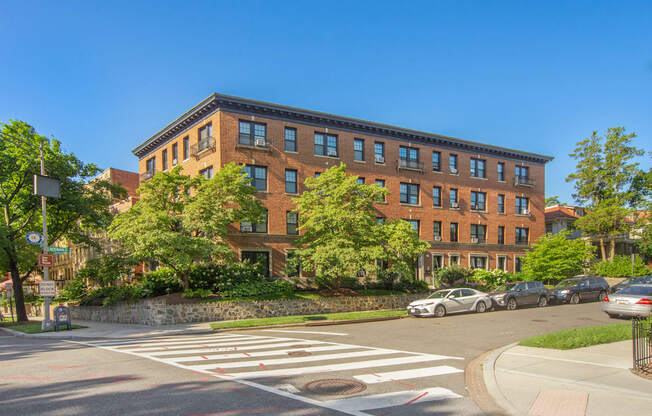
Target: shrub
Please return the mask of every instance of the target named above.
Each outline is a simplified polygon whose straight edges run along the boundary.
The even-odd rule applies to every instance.
[[[501,285],[513,280],[513,275],[507,272],[501,270],[497,270],[489,271],[482,269],[473,270],[472,280],[489,288],[494,288]]]
[[[105,287],[90,291],[87,295],[80,300],[80,305],[87,306],[108,306],[120,302],[138,299],[146,296],[146,292],[141,285],[137,284],[138,285],[127,285],[115,287]]]
[[[204,299],[207,298],[212,295],[212,291],[205,289],[187,289],[182,295],[182,297],[187,298],[200,298]]]
[[[154,297],[179,292],[183,290],[181,283],[175,274],[173,270],[166,268],[160,268],[157,270],[146,274],[142,280],[141,285],[146,297]]]
[[[71,302],[78,301],[82,298],[87,295],[87,288],[84,279],[77,277],[65,285],[63,289],[60,290],[56,298],[57,301],[64,302],[66,301]]]
[[[435,277],[436,280],[443,284],[449,285],[453,285],[457,281],[462,281],[466,282],[473,274],[473,270],[462,267],[458,265],[454,265],[438,270]]]
[[[615,256],[613,262],[603,261],[596,263],[591,266],[591,271],[599,276],[610,277],[623,277],[642,276],[650,274],[651,270],[643,263],[642,259],[638,256],[635,257],[633,272],[632,275],[632,265],[630,256]]]
[[[266,297],[277,297],[291,295],[294,291],[294,287],[291,283],[284,281],[275,281],[259,280],[241,284],[236,286],[229,290],[222,292],[221,295],[226,298]]]
[[[428,284],[424,281],[411,278],[401,278],[394,286],[393,290],[396,290],[411,293],[421,293],[428,292],[429,288]]]
[[[212,291],[214,293],[219,293],[231,290],[240,285],[265,279],[261,265],[244,262],[228,262],[230,263],[210,264],[202,264],[193,266],[190,272],[189,278],[190,290],[203,289]]]

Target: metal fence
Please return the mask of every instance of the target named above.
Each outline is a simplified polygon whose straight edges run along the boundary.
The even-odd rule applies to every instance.
[[[633,359],[633,368],[634,372],[648,374],[652,374],[652,319],[647,319],[633,318],[632,323]]]

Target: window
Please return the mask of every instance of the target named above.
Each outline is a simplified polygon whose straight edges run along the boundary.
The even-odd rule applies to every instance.
[[[267,143],[266,138],[266,125],[264,124],[256,123],[248,121],[239,120],[239,139],[238,141],[240,145],[253,146],[266,146]]]
[[[458,240],[458,223],[450,223],[450,241],[453,242],[457,242]]]
[[[323,156],[338,157],[338,149],[337,136],[328,134],[318,133],[314,133],[314,154],[317,155]]]
[[[167,170],[168,166],[168,153],[167,149],[166,149],[162,151],[162,170],[165,171]]]
[[[521,166],[516,166],[515,169],[515,179],[517,183],[523,183],[527,184],[529,181],[529,167]]]
[[[384,142],[375,142],[374,147],[374,159],[375,163],[385,164],[385,153]]]
[[[419,169],[419,148],[414,148],[403,146],[399,146],[399,156],[400,162],[399,166],[406,168]]]
[[[213,167],[211,166],[209,167],[208,167],[199,171],[199,174],[203,176],[207,179],[211,179],[213,176]]]
[[[497,269],[504,271],[506,271],[507,267],[507,260],[506,256],[497,256]]]
[[[432,256],[433,262],[433,269],[436,270],[440,269],[444,267],[443,263],[443,259],[444,259],[443,255],[436,254]]]
[[[522,256],[515,256],[514,265],[515,273],[521,272],[522,270],[523,263]]]
[[[503,226],[498,226],[498,231],[497,238],[498,244],[505,244],[504,240],[505,234],[505,227]]]
[[[210,123],[198,129],[198,146],[197,151],[200,152],[207,149],[211,146],[212,134],[212,124]]]
[[[505,195],[501,194],[499,194],[498,197],[498,203],[497,207],[498,209],[498,213],[503,214],[505,213]]]
[[[285,192],[291,194],[298,194],[297,179],[297,170],[287,169],[285,171]]]
[[[471,242],[474,243],[485,243],[486,241],[486,225],[475,224],[471,224]]]
[[[152,157],[146,161],[146,171],[149,176],[153,176],[155,174],[156,170],[155,157]]]
[[[183,159],[186,160],[189,158],[189,138],[187,135],[183,140]]]
[[[420,228],[420,222],[419,220],[405,219],[411,226],[413,231],[415,231],[418,235]]]
[[[241,251],[241,261],[246,262],[253,264],[259,264],[263,270],[265,277],[269,277],[270,267],[270,257],[269,252],[249,251]]]
[[[433,171],[437,171],[437,172],[441,171],[441,167],[440,163],[441,153],[433,150],[432,155],[432,162],[433,166],[432,167]]]
[[[298,254],[297,256],[296,251],[292,249],[286,251],[286,256],[285,261],[286,267],[286,273],[287,277],[299,277],[301,272],[301,267]]]
[[[525,215],[529,213],[528,209],[529,203],[529,199],[524,197],[516,197],[515,201],[516,207],[516,213],[521,215]]]
[[[172,165],[175,166],[178,162],[178,144],[176,143],[175,142],[172,146]]]
[[[552,233],[553,231],[553,224],[551,223],[547,223],[546,226],[546,233]]]
[[[433,235],[434,241],[441,241],[441,221],[434,221],[433,224]]]
[[[315,172],[314,174],[314,178],[319,178],[321,173],[319,172]]]
[[[486,207],[486,193],[481,192],[471,191],[471,210],[481,211],[485,211]]]
[[[516,229],[515,242],[517,244],[527,244],[528,242],[529,230],[528,228],[521,228],[517,227]]]
[[[383,224],[385,219],[384,217],[378,217],[377,216],[376,221],[378,224]]]
[[[400,202],[413,205],[419,205],[419,184],[400,183]]]
[[[441,187],[439,186],[434,186],[433,189],[433,206],[436,207],[440,207],[442,206],[441,193]]]
[[[451,154],[449,157],[449,167],[450,173],[455,174],[459,173],[458,172],[458,156],[455,154]]]
[[[356,179],[356,183],[359,184],[365,184],[365,178],[363,177],[359,177]]]
[[[356,139],[358,138],[354,139],[354,160],[359,161],[364,161],[364,140],[362,139]]]
[[[485,256],[470,256],[469,260],[470,264],[471,269],[486,269],[487,263],[487,257]]]
[[[383,188],[385,188],[385,180],[381,179],[376,179],[375,182],[376,186]],[[377,202],[385,202],[385,195],[383,195],[378,198]]]
[[[458,190],[454,188],[450,188],[450,193],[449,200],[451,209],[452,208],[459,208],[458,197]]]
[[[297,152],[297,131],[295,128],[285,127],[284,136],[284,147],[285,151]]]
[[[455,265],[459,265],[460,261],[459,260],[459,255],[449,255],[449,265],[451,266]]]
[[[259,191],[267,191],[267,167],[258,166],[250,165],[246,165],[244,169],[248,177],[252,179],[251,185],[255,187]]]
[[[253,223],[245,221],[240,223],[240,231],[243,233],[267,233],[267,211],[265,210],[264,216],[260,223]]]
[[[486,178],[486,169],[485,171],[486,161],[484,160],[472,158],[471,157],[470,166],[471,176],[473,177],[482,178]]]
[[[298,235],[298,213],[291,211],[287,211],[286,214],[286,230],[288,235]]]
[[[505,164],[501,162],[500,161],[497,165],[497,180],[500,181],[505,181],[505,171],[504,173]]]

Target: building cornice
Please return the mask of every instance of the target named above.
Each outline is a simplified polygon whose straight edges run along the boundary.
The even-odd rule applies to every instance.
[[[419,142],[493,156],[520,160],[533,163],[544,164],[551,161],[553,157],[485,144],[477,142],[394,126],[304,109],[286,106],[254,100],[214,93],[208,97],[131,151],[141,159],[174,137],[182,133],[215,111],[222,110],[273,118],[343,130],[347,130],[366,134]]]

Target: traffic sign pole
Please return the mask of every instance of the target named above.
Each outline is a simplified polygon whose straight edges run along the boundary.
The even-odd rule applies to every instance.
[[[46,205],[46,197],[42,195],[41,198],[42,211],[43,229],[43,254],[48,254],[48,239],[47,228]],[[50,312],[51,296],[44,296],[44,318],[42,322],[42,330],[48,330],[52,328],[52,322],[50,318]],[[43,152],[44,150],[42,140],[39,147],[40,153],[40,171],[41,175],[45,176],[44,156]],[[43,281],[49,281],[49,266],[43,266]]]

